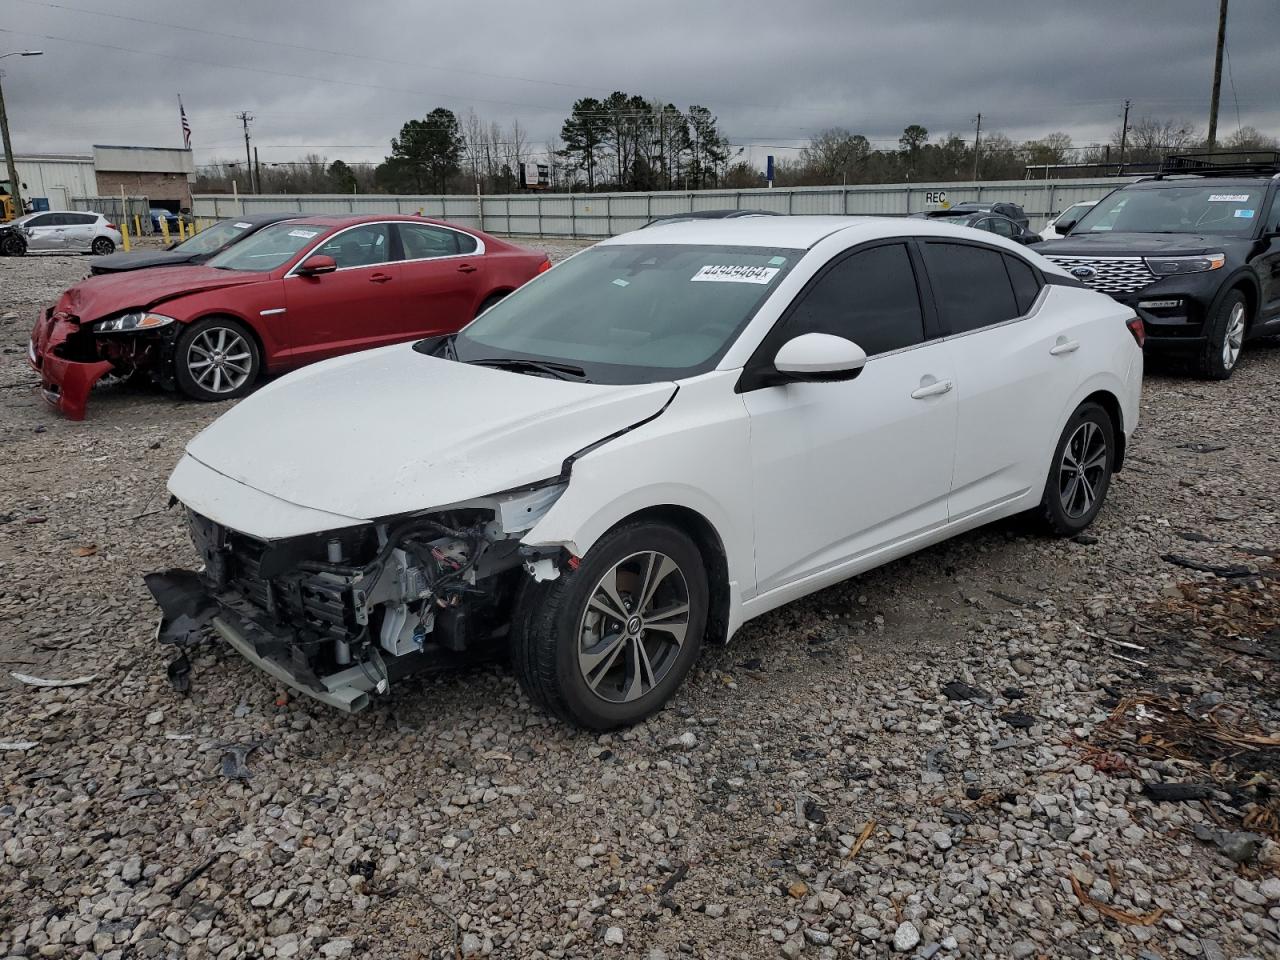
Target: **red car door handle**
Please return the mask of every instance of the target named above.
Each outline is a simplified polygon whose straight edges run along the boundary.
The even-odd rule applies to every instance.
[[[382,273],[373,273],[369,278],[371,282],[380,283],[384,283],[393,279],[390,274]]]
[[[476,272],[477,268],[473,265],[469,264],[463,264],[458,267],[458,272],[468,273]]]

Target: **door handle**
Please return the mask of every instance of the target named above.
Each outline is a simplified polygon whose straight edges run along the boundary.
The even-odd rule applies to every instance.
[[[911,397],[915,399],[922,399],[947,393],[953,389],[953,383],[951,380],[939,380],[927,385],[922,386],[911,392]]]
[[[379,272],[372,274],[369,278],[371,282],[380,283],[384,283],[393,279],[393,277],[389,274]]]
[[[1070,340],[1060,337],[1049,352],[1054,356],[1059,356],[1069,354],[1079,349],[1080,343],[1074,340]]]
[[[468,264],[463,264],[458,267],[458,272],[469,273],[473,273],[478,269],[474,265]]]

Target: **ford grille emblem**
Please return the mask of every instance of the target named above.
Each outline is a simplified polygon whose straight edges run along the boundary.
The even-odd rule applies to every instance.
[[[1093,267],[1081,265],[1071,268],[1070,273],[1074,277],[1083,281],[1094,278],[1098,271]]]

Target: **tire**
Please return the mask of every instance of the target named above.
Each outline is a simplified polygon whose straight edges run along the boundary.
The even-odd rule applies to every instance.
[[[1040,510],[1044,522],[1050,532],[1058,536],[1068,537],[1078,535],[1092,523],[1103,505],[1114,467],[1116,450],[1114,428],[1107,412],[1096,403],[1088,402],[1077,408],[1064,428],[1055,449],[1044,491]],[[1085,485],[1071,482],[1081,472],[1072,465],[1082,460],[1084,464]],[[1096,467],[1089,466],[1096,461]]]
[[[480,305],[476,312],[475,316],[478,317],[494,305],[506,297],[507,293],[496,293],[485,299]]]
[[[558,579],[540,584],[529,581],[522,592],[512,624],[512,659],[518,682],[533,701],[565,721],[597,731],[636,724],[660,709],[677,690],[698,657],[706,624],[709,591],[706,571],[698,548],[684,533],[664,523],[641,521],[614,528],[589,551],[574,571],[563,565]],[[605,587],[611,583],[614,597],[633,606],[613,618],[603,611],[618,609]],[[643,614],[662,613],[663,628],[645,624]],[[641,605],[646,574],[657,573],[657,579],[649,582],[650,602]]]
[[[26,254],[27,250],[27,244],[25,238],[15,233],[11,232],[0,241],[0,255],[9,256],[22,256]]]
[[[1196,370],[1199,376],[1212,380],[1224,380],[1229,378],[1238,364],[1241,348],[1248,329],[1249,321],[1247,299],[1241,290],[1232,290],[1221,301],[1207,322],[1207,341],[1203,351],[1196,361]]]
[[[94,255],[101,256],[109,255],[115,251],[115,245],[113,241],[106,237],[96,237],[91,244],[91,250]]]
[[[187,327],[178,338],[174,350],[175,378],[180,390],[189,397],[203,401],[217,401],[240,398],[251,389],[261,370],[261,355],[255,339],[244,325],[233,319],[216,317],[202,320]]]

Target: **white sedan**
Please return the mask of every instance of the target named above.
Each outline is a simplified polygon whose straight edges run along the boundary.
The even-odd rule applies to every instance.
[[[603,242],[538,277],[454,335],[342,357],[284,377],[244,401],[191,441],[168,486],[187,511],[204,570],[153,574],[147,579],[164,612],[159,636],[176,642],[207,623],[253,663],[301,691],[344,710],[359,710],[408,673],[480,651],[508,651],[517,678],[533,700],[568,721],[599,730],[637,722],[666,703],[693,665],[703,642],[726,642],[744,622],[807,594],[1000,517],[1033,510],[1054,534],[1076,535],[1096,518],[1137,423],[1142,375],[1142,324],[1129,308],[1085,287],[1027,248],[985,232],[930,221],[820,217],[771,217],[655,226]]]

